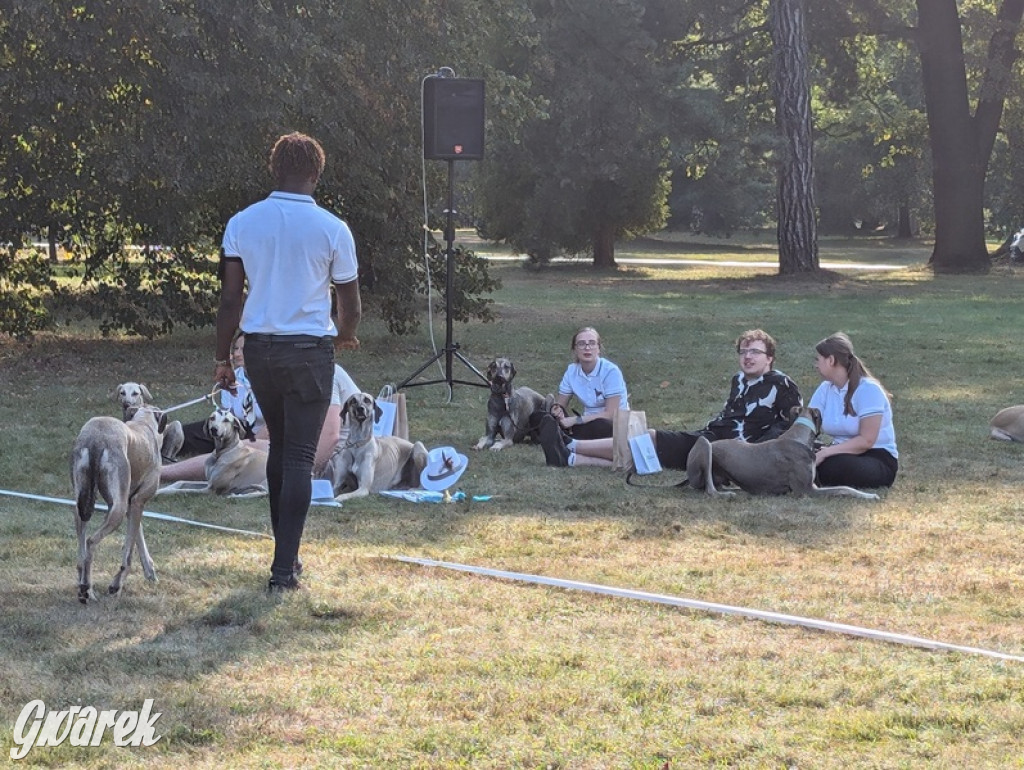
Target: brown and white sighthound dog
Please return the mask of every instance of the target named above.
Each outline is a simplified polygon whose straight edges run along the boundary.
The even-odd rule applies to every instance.
[[[499,356],[489,364],[486,374],[490,387],[490,394],[487,404],[486,431],[473,448],[477,450],[489,448],[494,451],[498,451],[524,440],[529,430],[529,418],[532,413],[539,410],[547,411],[555,401],[552,395],[544,396],[526,386],[513,387],[513,382],[517,370],[509,358]]]
[[[244,440],[248,432],[240,419],[229,410],[217,409],[206,420],[203,429],[214,442],[214,451],[205,461],[205,474],[210,491],[219,495],[244,495],[266,493],[268,489],[267,472],[267,453]]]
[[[845,496],[876,500],[880,499],[878,495],[845,486],[819,487],[814,484],[815,469],[814,442],[821,430],[821,416],[819,410],[809,407],[794,407],[791,411],[791,427],[778,438],[758,443],[748,443],[740,439],[731,439],[712,442],[701,436],[691,450],[687,460],[687,473],[689,485],[694,489],[703,489],[708,496],[728,496],[735,493],[717,489],[716,484],[720,485],[731,481],[750,494],[761,495],[779,495],[783,494]]]
[[[211,413],[203,425],[203,432],[214,442],[214,450],[206,459],[204,465],[205,482],[191,481],[177,481],[160,488],[158,494],[174,492],[209,493],[230,497],[256,497],[266,495],[268,491],[267,470],[267,452],[261,447],[247,440],[251,435],[241,420],[229,410],[218,408]]]
[[[326,466],[324,477],[331,480],[336,502],[366,496],[373,492],[394,489],[413,488],[418,486],[421,472],[427,463],[428,454],[424,444],[392,436],[375,436],[373,432],[374,423],[381,413],[373,396],[367,393],[356,393],[347,399],[342,408],[341,419],[348,427],[348,436],[339,442]]]
[[[110,399],[121,406],[123,418],[126,422],[136,409],[152,404],[152,397],[150,392],[144,384],[135,382],[127,382],[117,385],[109,395]],[[162,457],[172,459],[177,456],[184,443],[184,434],[180,421],[175,420],[168,423],[164,431],[161,448]]]
[[[158,411],[144,407],[134,411],[126,423],[109,416],[94,417],[85,423],[74,444],[70,458],[70,474],[76,500],[75,520],[78,544],[78,598],[83,604],[95,598],[91,576],[94,549],[101,540],[116,529],[127,517],[127,528],[121,566],[109,587],[109,594],[119,594],[130,569],[133,550],[137,547],[144,574],[149,580],[156,581],[156,572],[144,539],[142,521],[144,507],[156,492],[159,482],[161,462],[160,449],[166,418]],[[97,492],[107,501],[108,512],[99,529],[88,537],[86,530],[94,511]]]

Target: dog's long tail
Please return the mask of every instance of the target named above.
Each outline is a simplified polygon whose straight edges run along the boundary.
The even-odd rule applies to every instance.
[[[99,453],[90,451],[89,447],[84,446],[75,448],[71,460],[71,477],[73,488],[76,493],[76,503],[77,515],[81,521],[86,522],[90,520],[95,509],[96,487],[96,480],[99,476]]]

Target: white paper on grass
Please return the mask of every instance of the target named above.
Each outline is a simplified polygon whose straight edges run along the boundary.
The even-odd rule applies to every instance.
[[[651,437],[647,431],[629,438],[629,443],[637,474],[643,475],[660,472],[662,469]]]

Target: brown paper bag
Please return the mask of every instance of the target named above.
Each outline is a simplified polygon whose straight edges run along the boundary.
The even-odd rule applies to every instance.
[[[385,386],[380,392],[377,398],[378,401],[387,401],[396,404],[396,411],[393,429],[391,435],[407,440],[409,437],[409,432],[406,399],[405,394],[400,392],[395,392],[391,386]]]
[[[402,439],[409,440],[409,431],[407,411],[406,397],[404,393],[398,392],[393,395],[392,399],[396,404],[396,410],[395,423],[393,435]]]
[[[613,470],[632,470],[634,466],[632,452],[629,443],[629,438],[647,431],[646,416],[644,411],[636,410],[619,410],[615,414],[613,421]]]

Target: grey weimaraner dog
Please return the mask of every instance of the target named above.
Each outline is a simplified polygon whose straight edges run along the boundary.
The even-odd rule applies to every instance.
[[[703,489],[708,496],[731,496],[734,492],[718,490],[715,486],[732,481],[749,494],[764,495],[779,495],[783,494],[845,496],[876,500],[880,499],[878,495],[862,491],[847,486],[817,487],[814,482],[815,471],[814,442],[821,429],[821,416],[819,410],[809,407],[794,407],[791,411],[791,427],[777,439],[756,443],[747,443],[738,438],[711,442],[702,436],[690,451],[687,461],[688,484],[695,489]]]

